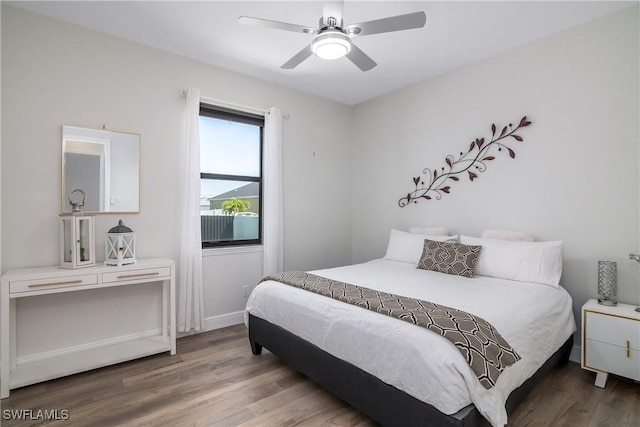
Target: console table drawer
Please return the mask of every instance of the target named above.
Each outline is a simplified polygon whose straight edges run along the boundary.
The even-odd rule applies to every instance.
[[[70,276],[57,278],[39,279],[35,280],[13,281],[10,282],[10,293],[13,294],[19,293],[41,291],[49,289],[83,286],[88,285],[93,285],[97,283],[97,274],[89,274],[91,275]]]
[[[104,273],[102,275],[102,282],[105,283],[143,279],[147,281],[155,277],[161,280],[170,276],[172,270],[168,267],[161,267],[159,268],[151,268]]]

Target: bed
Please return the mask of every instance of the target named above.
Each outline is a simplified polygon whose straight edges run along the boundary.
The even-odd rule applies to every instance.
[[[576,328],[570,295],[558,284],[562,266],[558,244],[513,242],[455,236],[456,244],[482,246],[476,272],[472,278],[416,267],[425,254],[425,241],[452,242],[452,236],[436,237],[392,230],[386,257],[360,264],[310,272],[317,276],[456,308],[481,317],[491,323],[522,358],[504,370],[491,388],[484,387],[456,346],[438,334],[404,321],[273,280],[265,280],[255,287],[249,298],[245,314],[252,351],[256,355],[265,347],[322,386],[383,425],[417,425],[502,426],[507,423],[507,412],[513,410],[535,384],[556,364],[568,358]]]

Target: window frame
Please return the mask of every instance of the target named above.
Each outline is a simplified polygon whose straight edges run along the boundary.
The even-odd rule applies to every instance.
[[[263,227],[263,169],[264,147],[264,116],[243,111],[235,110],[201,102],[200,105],[199,116],[203,116],[218,119],[258,126],[260,130],[259,153],[260,161],[258,177],[239,175],[208,173],[200,172],[200,179],[236,181],[253,182],[257,182],[259,188],[258,195],[259,201],[258,212],[258,239],[224,240],[213,242],[208,242],[202,241],[202,234],[201,237],[202,249],[257,245],[262,245]]]

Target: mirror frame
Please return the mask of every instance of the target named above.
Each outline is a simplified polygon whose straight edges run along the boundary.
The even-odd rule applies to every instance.
[[[70,138],[74,141],[93,143],[101,143],[105,142],[105,150],[100,161],[100,168],[105,173],[100,173],[99,180],[106,190],[110,192],[112,183],[111,174],[111,169],[114,167],[111,155],[113,148],[109,143],[113,143],[113,136],[121,135],[124,138],[130,138],[135,137],[137,141],[131,141],[137,143],[136,151],[137,157],[136,167],[137,171],[130,176],[135,176],[137,194],[131,196],[136,199],[135,209],[117,210],[88,210],[82,209],[83,212],[93,214],[106,214],[115,213],[119,214],[140,213],[140,135],[135,133],[117,131],[70,125],[63,125],[61,135],[61,213],[67,213],[71,212],[71,206],[69,200],[69,193],[74,190],[71,188],[65,189],[67,167],[65,155],[68,153],[67,146],[72,141],[68,137],[70,133],[76,138]],[[123,143],[128,143],[129,141],[119,141]],[[85,151],[88,153],[93,150],[90,149]],[[76,133],[72,133],[75,129]]]

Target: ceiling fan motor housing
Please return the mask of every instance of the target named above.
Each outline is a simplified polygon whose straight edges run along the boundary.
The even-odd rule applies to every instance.
[[[342,18],[338,19],[332,16],[328,16],[330,17],[321,17],[319,21],[319,28],[322,30],[326,28],[336,28],[341,30],[343,27],[343,20]]]

